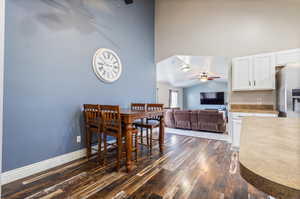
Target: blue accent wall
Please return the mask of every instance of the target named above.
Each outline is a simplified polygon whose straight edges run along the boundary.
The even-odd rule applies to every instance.
[[[8,0],[6,3],[5,74],[4,107],[3,170],[6,171],[34,163],[83,148],[84,139],[81,144],[76,143],[76,136],[83,135],[81,107],[83,103],[118,104],[122,107],[128,107],[131,102],[155,102],[154,27],[154,0],[139,0],[127,6],[122,0]],[[117,82],[110,84],[103,83],[94,75],[91,64],[93,55],[98,48],[110,48],[118,53],[123,63],[123,73]]]
[[[200,102],[200,93],[203,92],[225,92],[225,103],[228,102],[228,84],[227,82],[209,81],[208,82],[189,87],[183,89],[183,95],[184,109],[191,109],[189,110],[198,109],[222,109],[226,107],[226,105],[201,105]]]

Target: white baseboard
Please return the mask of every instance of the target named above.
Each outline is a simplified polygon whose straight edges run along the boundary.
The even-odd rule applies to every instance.
[[[29,165],[15,169],[5,172],[1,174],[1,184],[3,185],[23,178],[39,173],[67,163],[84,157],[86,156],[86,149],[82,149],[76,151],[58,156],[42,161]],[[94,145],[93,148],[97,148],[97,145]],[[92,151],[93,154],[97,151]],[[109,140],[108,143],[110,142]]]

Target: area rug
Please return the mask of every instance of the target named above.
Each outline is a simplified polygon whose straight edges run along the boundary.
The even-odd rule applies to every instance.
[[[201,138],[217,140],[225,141],[229,142],[231,141],[231,137],[229,135],[225,134],[220,134],[211,132],[197,131],[189,130],[177,129],[169,128],[165,128],[165,132],[168,133],[172,134],[188,136]]]

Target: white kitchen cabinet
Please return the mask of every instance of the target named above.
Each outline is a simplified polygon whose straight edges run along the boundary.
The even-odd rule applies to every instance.
[[[271,90],[275,89],[275,54],[270,53],[268,54],[264,54],[252,56],[244,57],[237,58],[233,59],[232,74],[232,90],[235,91],[261,90]]]
[[[278,115],[277,114],[261,113],[246,113],[230,112],[229,115],[229,120],[230,130],[229,128],[230,135],[232,139],[232,148],[237,149],[239,149],[240,145],[240,139],[242,124],[242,118],[245,117],[278,117]]]
[[[241,57],[233,60],[232,76],[233,86],[233,90],[251,90],[252,72],[253,58],[251,57]]]
[[[240,139],[241,125],[241,121],[242,123],[241,119],[232,119],[232,148],[238,149],[240,145]]]
[[[275,54],[271,53],[269,54],[263,54],[254,56],[253,73],[253,87],[251,87],[255,90],[264,90],[275,89]]]
[[[276,59],[276,64],[277,66],[281,66],[292,63],[300,62],[300,49],[291,49],[293,50],[289,50],[277,52],[275,53]]]

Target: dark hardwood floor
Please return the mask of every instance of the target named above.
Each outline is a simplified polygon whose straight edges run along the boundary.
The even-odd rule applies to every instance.
[[[165,153],[160,156],[157,143],[154,147],[152,156],[147,155],[147,147],[141,147],[140,156],[136,168],[128,174],[123,171],[115,172],[113,159],[111,157],[104,168],[98,161],[97,158],[90,160],[82,159],[60,167],[3,186],[2,194],[4,199],[13,199],[22,198],[32,199],[37,198],[48,199],[52,198],[105,199],[175,199],[268,199],[267,195],[259,191],[249,184],[239,175],[238,160],[238,153],[230,150],[230,145],[222,141],[211,140],[167,134],[165,144]]]

